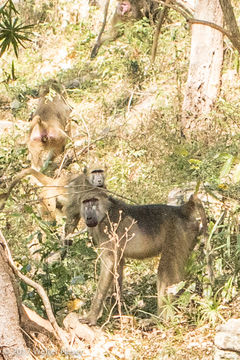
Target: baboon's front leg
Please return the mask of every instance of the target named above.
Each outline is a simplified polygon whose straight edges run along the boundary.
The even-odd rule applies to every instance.
[[[80,213],[74,214],[70,216],[69,217],[67,212],[67,218],[66,220],[64,232],[65,232],[65,237],[73,232],[77,226],[80,220]]]
[[[101,315],[103,304],[104,301],[107,295],[109,289],[111,285],[113,278],[113,272],[114,262],[113,253],[107,250],[104,250],[102,255],[101,258],[101,266],[100,275],[96,292],[92,302],[90,311],[84,321],[85,321],[91,325],[96,325],[97,320]]]

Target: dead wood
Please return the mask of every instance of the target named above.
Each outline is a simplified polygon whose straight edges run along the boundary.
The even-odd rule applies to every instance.
[[[5,252],[7,259],[8,263],[13,271],[15,275],[16,275],[28,285],[34,288],[42,299],[46,312],[46,313],[51,324],[53,329],[53,333],[56,339],[63,345],[67,348],[68,346],[68,341],[66,335],[66,334],[58,325],[54,316],[51,306],[50,302],[45,291],[42,286],[31,279],[24,275],[19,271],[14,263],[9,249],[6,241],[0,229],[0,242]]]

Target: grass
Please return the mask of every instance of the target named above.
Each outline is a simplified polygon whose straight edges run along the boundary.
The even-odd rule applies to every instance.
[[[234,200],[239,198],[239,185],[234,180],[239,162],[239,73],[232,79],[228,77],[231,71],[237,71],[237,54],[233,51],[226,52],[224,63],[225,80],[222,84],[219,100],[207,120],[211,125],[211,129],[206,136],[190,143],[180,136],[180,112],[189,61],[190,33],[176,13],[170,11],[170,19],[159,39],[158,54],[155,65],[151,65],[150,58],[152,28],[144,21],[126,29],[125,36],[110,44],[102,46],[96,59],[90,60],[90,53],[96,31],[99,27],[95,20],[100,10],[91,8],[89,19],[76,24],[69,24],[63,29],[54,16],[56,8],[47,10],[48,22],[44,22],[35,28],[32,44],[21,50],[15,65],[16,80],[11,80],[11,52],[1,57],[0,90],[8,105],[5,109],[0,102],[5,118],[16,124],[1,135],[0,160],[1,188],[3,192],[20,168],[29,166],[25,141],[29,115],[36,104],[36,91],[40,83],[49,78],[56,78],[66,84],[77,78],[80,87],[67,90],[69,102],[73,105],[74,130],[86,144],[91,143],[91,148],[78,157],[78,168],[97,160],[107,165],[107,185],[110,190],[129,198],[140,204],[166,202],[169,191],[176,187],[184,188],[190,183],[200,179],[220,198],[225,198],[223,203],[209,201],[209,194],[203,190],[204,203],[209,219],[209,232],[219,220],[220,209],[225,214],[214,229],[211,241],[214,258],[215,284],[210,290],[206,278],[204,247],[200,243],[188,266],[188,275],[183,292],[176,304],[176,311],[167,324],[163,326],[156,321],[156,259],[141,262],[129,261],[125,273],[123,312],[125,316],[134,316],[134,324],[128,323],[124,329],[124,336],[119,331],[119,320],[111,320],[106,327],[116,344],[120,333],[135,358],[144,359],[210,359],[213,334],[212,330],[216,324],[231,315],[222,305],[232,301],[239,288],[239,232],[238,227],[239,207]],[[0,215],[1,228],[9,243],[16,260],[26,273],[43,283],[49,294],[55,311],[59,319],[67,310],[68,302],[76,298],[83,302],[81,312],[88,309],[96,284],[95,264],[94,260],[96,256],[85,235],[78,237],[65,260],[48,265],[43,261],[52,251],[61,250],[61,245],[55,237],[60,228],[45,223],[39,217],[37,207],[37,196],[34,187],[26,179],[13,192],[4,210]],[[43,315],[43,310],[38,298],[32,291],[22,285],[23,300]],[[43,236],[39,252],[42,262],[35,261],[30,253],[29,246],[33,238]],[[148,318],[154,319],[155,325],[144,328],[142,324]],[[12,112],[9,104],[17,99],[21,106]],[[108,304],[101,323],[106,320],[110,305]],[[109,350],[106,354],[111,358],[118,357]],[[206,342],[201,345],[202,337]],[[232,156],[233,162],[227,162]],[[30,16],[27,9],[25,16]],[[46,9],[42,9],[44,17]]]

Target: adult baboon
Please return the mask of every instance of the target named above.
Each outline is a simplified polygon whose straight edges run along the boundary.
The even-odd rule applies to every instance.
[[[96,187],[102,188],[106,188],[105,185],[105,177],[104,170],[98,167],[94,167],[89,170],[85,169],[84,173],[80,175],[71,181],[68,185],[68,200],[66,206],[65,212],[66,214],[65,235],[66,236],[73,232],[77,226],[80,220],[81,216],[81,211],[80,213],[81,205],[81,200],[83,196],[91,190]]]
[[[158,297],[158,311],[160,315],[163,310],[163,298],[168,287],[182,280],[185,265],[189,255],[195,244],[197,236],[199,235],[199,223],[194,215],[196,209],[200,212],[205,235],[207,226],[205,212],[201,203],[196,194],[192,195],[187,203],[181,206],[172,206],[160,204],[148,205],[129,205],[110,196],[100,189],[95,189],[90,191],[81,198],[81,215],[84,219],[90,234],[94,241],[102,251],[100,256],[101,260],[101,270],[96,293],[92,302],[90,312],[84,321],[94,325],[101,314],[103,303],[113,280],[113,274],[117,271],[117,276],[120,280],[119,286],[121,286],[124,258],[143,259],[156,256],[161,253],[161,258],[158,269],[157,281]]]
[[[34,112],[30,127],[28,139],[28,147],[31,157],[31,162],[32,166],[35,170],[39,170],[50,161],[63,152],[67,138],[70,134],[70,121],[69,117],[71,112],[71,108],[65,101],[63,88],[55,81],[49,81],[40,88],[40,99],[36,111]]]
[[[23,170],[18,174],[16,176],[10,185],[8,190],[6,193],[0,194],[0,211],[4,208],[6,202],[13,188],[25,177],[30,175],[37,179],[43,187],[40,192],[39,196],[41,205],[41,212],[42,216],[51,221],[56,219],[56,208],[62,210],[66,204],[67,200],[67,191],[66,187],[68,183],[72,178],[77,176],[77,174],[64,174],[58,178],[54,179],[43,174],[32,168],[28,168]]]
[[[91,185],[102,188],[106,188],[105,185],[105,171],[102,167],[94,165],[94,166],[89,167],[84,169],[84,173],[85,173],[88,179],[88,180],[91,184]]]
[[[76,199],[79,203],[81,195],[84,191],[96,186],[101,187],[105,187],[105,181],[104,170],[99,167],[93,167],[88,170],[86,168],[83,173],[79,175],[78,174],[68,173],[64,174],[59,177],[54,179],[43,174],[32,168],[23,169],[19,174],[18,173],[10,185],[7,192],[0,194],[0,211],[4,208],[6,202],[13,188],[25,177],[30,175],[37,179],[43,187],[40,192],[39,198],[41,205],[41,216],[50,221],[56,220],[56,213],[57,209],[60,210],[63,215],[67,213],[67,222],[70,221],[71,214],[75,212],[74,208],[76,207],[75,203]],[[78,205],[79,218],[80,220],[80,205]],[[72,232],[77,225],[78,221],[75,227],[68,233]]]
[[[117,39],[122,33],[120,27],[121,24],[131,21],[139,20],[145,16],[152,19],[155,19],[158,12],[159,4],[157,1],[151,0],[119,0],[116,6],[115,11],[111,20],[110,30],[103,37],[102,35],[105,26],[107,15],[109,0],[107,0],[106,5],[104,11],[104,25],[101,30],[98,36],[96,43],[93,48],[91,54],[91,58],[94,58],[97,54],[100,47],[103,43],[113,41]]]

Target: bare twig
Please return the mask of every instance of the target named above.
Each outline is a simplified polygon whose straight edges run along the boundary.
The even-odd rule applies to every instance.
[[[129,232],[132,226],[137,222],[133,220],[129,227],[125,229],[125,231],[120,238],[117,232],[120,225],[122,218],[121,210],[119,213],[119,218],[117,223],[112,223],[108,215],[108,219],[110,226],[110,228],[107,233],[109,240],[102,244],[101,248],[103,252],[105,249],[104,245],[109,242],[113,243],[113,248],[112,250],[114,259],[113,264],[113,270],[110,270],[107,266],[107,264],[104,264],[107,269],[112,272],[113,278],[113,282],[115,286],[116,294],[116,298],[115,302],[112,306],[107,319],[101,328],[103,328],[109,321],[111,317],[113,310],[117,304],[118,308],[118,315],[120,319],[121,331],[123,331],[122,315],[121,306],[121,286],[122,278],[119,279],[119,269],[124,265],[120,263],[123,259],[123,255],[128,242],[134,238],[135,234],[132,234],[129,238]],[[125,242],[123,247],[122,242],[125,237]],[[101,257],[101,254],[98,256]]]
[[[151,60],[152,64],[155,62],[156,54],[157,50],[158,40],[162,26],[165,17],[166,17],[168,10],[167,4],[172,0],[166,0],[166,2],[164,5],[159,17],[156,28],[153,41],[152,50],[152,56]]]
[[[225,35],[230,39],[231,38],[231,34],[226,30],[220,26],[214,23],[208,21],[192,18],[188,18],[186,19],[189,23],[196,24],[205,25],[213,28],[221,32]]]
[[[106,0],[104,10],[104,17],[101,29],[97,38],[97,40],[92,50],[91,54],[91,58],[94,58],[97,54],[100,46],[102,34],[103,34],[106,24],[107,17],[108,11],[110,0]]]

